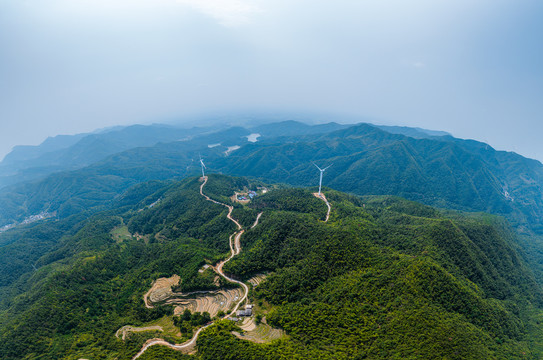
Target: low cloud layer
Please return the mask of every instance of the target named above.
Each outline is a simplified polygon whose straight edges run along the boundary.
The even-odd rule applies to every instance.
[[[540,1],[486,0],[409,1],[397,0],[336,1],[308,0],[9,0],[0,4],[0,115],[2,121],[0,156],[17,144],[37,143],[50,135],[88,131],[105,126],[138,122],[157,122],[202,112],[266,110],[324,112],[356,115],[382,123],[416,126],[448,131],[458,136],[476,138],[502,149],[514,150],[543,160],[543,147],[537,135],[543,130],[543,83],[542,54],[543,6]]]

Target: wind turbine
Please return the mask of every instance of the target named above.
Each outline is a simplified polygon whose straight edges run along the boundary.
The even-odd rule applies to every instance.
[[[204,178],[205,176],[204,169],[206,169],[206,166],[205,166],[202,158],[200,154],[200,158],[199,160],[201,165],[202,173],[202,177]]]
[[[320,173],[319,187],[318,196],[322,195],[321,194],[321,190],[323,174],[325,170],[329,168],[332,164],[323,169],[322,169],[314,163],[312,164],[314,165],[319,169]]]

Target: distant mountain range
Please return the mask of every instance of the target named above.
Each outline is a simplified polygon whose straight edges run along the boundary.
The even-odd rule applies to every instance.
[[[0,358],[9,360],[105,358],[133,359],[147,340],[159,337],[172,344],[188,341],[200,325],[213,321],[198,337],[196,359],[365,358],[537,359],[543,354],[541,322],[543,315],[543,164],[514,153],[499,151],[484,143],[456,138],[446,133],[413,128],[333,123],[310,125],[294,120],[247,127],[204,127],[188,129],[160,125],[121,127],[95,133],[49,139],[38,147],[18,147],[0,163],[3,184],[0,199]],[[218,297],[236,289],[236,284],[217,276],[212,267],[229,256],[233,259],[220,269],[247,285],[253,279],[248,295],[255,312],[254,330],[238,328],[235,322],[220,320]],[[193,359],[163,346],[151,346],[140,359]],[[175,278],[180,282],[160,289],[150,308],[144,298],[158,278]],[[324,174],[325,203],[314,195],[319,174],[314,165],[330,166]],[[252,191],[258,196],[246,205],[232,200],[232,195]],[[184,311],[199,301],[214,313],[205,315]],[[206,164],[207,182],[201,180],[200,156]]]
[[[301,186],[315,186],[317,177],[312,161],[321,165],[334,164],[325,174],[324,181],[326,186],[360,195],[373,194],[397,195],[436,206],[473,211],[485,211],[505,216],[524,232],[543,232],[543,164],[510,152],[497,151],[487,144],[471,140],[457,139],[445,133],[404,127],[375,126],[368,124],[346,125],[334,123],[310,125],[294,121],[285,121],[248,128],[234,127],[214,131],[209,128],[183,129],[159,125],[128,127],[100,133],[54,138],[35,148],[16,148],[0,165],[4,183],[17,182],[0,190],[0,226],[19,221],[43,211],[54,212],[63,217],[97,206],[104,206],[130,186],[143,181],[187,176],[199,172],[195,160],[200,153],[204,158],[210,172],[257,177],[265,180]],[[249,134],[260,134],[255,143],[248,140]],[[235,146],[240,148],[225,155],[228,148]]]
[[[37,146],[17,146],[6,156],[0,164],[0,188],[12,184],[37,179],[56,172],[79,169],[97,162],[110,155],[134,148],[152,146],[160,142],[167,142],[187,140],[196,135],[210,131],[208,128],[198,128],[186,129],[163,125],[136,125],[125,127],[117,127],[96,132],[91,134],[63,135],[49,138]]]

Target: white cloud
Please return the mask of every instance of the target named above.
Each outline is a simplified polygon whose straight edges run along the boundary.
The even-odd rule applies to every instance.
[[[178,3],[186,5],[211,17],[217,20],[222,26],[233,27],[247,24],[251,22],[251,16],[262,11],[262,10],[257,4],[255,0],[177,0]]]

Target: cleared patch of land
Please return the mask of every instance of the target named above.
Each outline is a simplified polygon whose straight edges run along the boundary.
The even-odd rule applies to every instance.
[[[174,314],[177,315],[182,314],[185,309],[189,309],[192,312],[208,312],[212,318],[217,315],[220,311],[226,312],[238,302],[243,297],[243,290],[240,288],[235,288],[231,289],[225,289],[216,291],[196,292],[184,294],[175,294],[173,298],[169,299],[164,303],[177,305],[174,310]]]
[[[133,333],[137,332],[154,331],[158,331],[162,332],[164,331],[162,327],[160,326],[137,327],[133,327],[129,325],[125,326],[124,326],[117,331],[115,335],[117,338],[121,338],[122,340],[126,340],[132,332]]]
[[[265,318],[261,322],[258,326],[253,318],[246,318],[239,327],[244,331],[242,333],[236,332],[231,332],[240,339],[249,341],[257,343],[268,343],[274,340],[280,339],[286,337],[286,333],[282,330],[273,328],[267,324]]]
[[[152,286],[150,290],[144,295],[143,299],[146,307],[149,308],[153,308],[152,303],[160,302],[168,299],[173,295],[172,286],[176,286],[179,284],[180,278],[178,275],[174,275],[169,278],[160,278],[155,281]]]
[[[168,336],[175,339],[180,341],[184,340],[179,328],[175,326],[171,316],[165,316],[159,319],[158,319],[139,327],[129,325],[121,327],[115,334],[115,336],[120,339],[125,340],[129,338],[132,333],[143,332],[161,332],[161,336]]]
[[[267,276],[266,274],[256,274],[256,275],[249,279],[248,281],[253,287],[257,287],[262,281],[264,281]]]
[[[247,204],[249,203],[251,199],[249,197],[247,192],[235,192],[235,194],[234,195],[230,197],[231,201],[236,202],[243,204]]]
[[[248,140],[248,141],[253,143],[257,142],[257,139],[262,135],[258,133],[253,133],[251,134],[247,136],[246,136]]]
[[[126,240],[130,240],[134,237],[130,233],[127,226],[126,225],[122,225],[115,228],[110,233],[113,239],[118,243],[120,243]]]
[[[234,151],[235,151],[241,148],[239,145],[236,145],[228,147],[228,149],[224,152],[225,156],[227,156]]]

